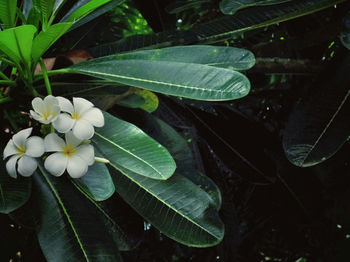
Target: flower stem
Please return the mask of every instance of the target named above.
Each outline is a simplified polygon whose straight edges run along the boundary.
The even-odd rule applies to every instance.
[[[106,164],[110,163],[111,162],[107,159],[98,157],[95,157],[95,161],[98,162]]]
[[[42,71],[44,80],[47,92],[48,95],[52,95],[52,91],[50,83],[48,76],[48,71],[47,73],[46,67],[44,63],[42,58],[41,57],[39,61]]]
[[[61,68],[63,69],[52,70],[48,71],[47,74],[49,76],[57,75],[62,74],[74,73],[69,69],[67,68]],[[35,80],[33,81],[37,81],[40,80],[44,77],[43,73],[39,73],[35,75]]]
[[[4,73],[0,71],[0,77],[1,77],[5,80],[10,80]]]
[[[8,85],[15,86],[16,84],[16,82],[11,80],[0,80],[0,85]]]

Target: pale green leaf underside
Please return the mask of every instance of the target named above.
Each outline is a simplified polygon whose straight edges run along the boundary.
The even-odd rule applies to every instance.
[[[292,0],[222,0],[220,3],[220,8],[221,12],[225,14],[232,15],[234,14],[240,9],[252,6],[256,6],[269,5],[278,4],[290,1]]]
[[[9,176],[5,168],[5,161],[1,160],[0,167],[0,213],[4,213],[7,214],[15,210],[25,204],[29,198],[31,191],[31,179],[29,178],[19,177],[15,179]]]
[[[37,30],[35,26],[31,25],[25,25],[13,28],[2,31],[0,31],[0,50],[6,54],[9,58],[19,64],[21,61],[25,62],[29,64],[31,60],[31,55],[32,43],[34,35]]]
[[[232,69],[233,70],[246,70],[255,65],[255,58],[253,53],[247,50],[239,48],[218,46],[200,45],[192,45],[190,46],[180,46],[158,49],[137,51],[129,53],[107,56],[108,57],[99,58],[103,61],[114,60],[144,60],[161,61],[178,62],[199,64],[212,66]],[[94,60],[99,62],[99,59]]]
[[[97,128],[94,136],[92,140],[98,147],[103,155],[111,162],[133,171],[138,174],[156,179],[167,179],[174,173],[176,166],[174,160],[166,149],[146,134],[140,129],[134,125],[119,119],[113,116],[108,113],[104,112],[105,124],[103,128]]]
[[[123,198],[128,203],[141,215],[160,231],[169,237],[185,245],[197,247],[208,247],[218,244],[222,239],[224,235],[224,226],[219,217],[215,209],[213,201],[209,195],[199,187],[183,176],[175,174],[167,180],[156,180],[141,176],[119,166],[112,164],[111,173],[116,186],[116,190]]]
[[[136,60],[118,60],[110,61],[107,57],[107,61],[103,61],[103,59],[93,60],[83,63],[77,64],[69,68],[69,71],[84,74],[125,84],[169,95],[179,96],[193,99],[214,101],[238,99],[248,94],[250,89],[250,82],[243,74],[233,71],[227,69],[198,64],[162,61]]]
[[[97,8],[111,1],[112,0],[92,0],[82,6],[77,10],[73,13],[71,14],[67,20],[67,22],[73,22],[83,17],[91,12]]]
[[[58,23],[60,24],[55,24],[49,27],[46,31],[42,31],[34,38],[33,42],[32,53],[32,57],[34,61],[38,61],[39,58],[47,51],[49,47],[53,44],[71,27],[72,23]]]

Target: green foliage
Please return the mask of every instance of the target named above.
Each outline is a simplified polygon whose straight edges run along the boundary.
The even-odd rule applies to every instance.
[[[257,0],[259,1],[253,0],[239,0],[241,1],[233,0],[222,0],[220,3],[220,8],[221,12],[228,15],[232,15],[236,13],[239,9],[241,9],[252,6],[271,5],[278,4],[290,1],[292,0]]]

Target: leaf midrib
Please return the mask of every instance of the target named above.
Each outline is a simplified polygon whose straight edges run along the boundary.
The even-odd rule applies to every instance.
[[[110,165],[117,170],[127,177],[141,188],[158,200],[170,209],[195,225],[199,228],[206,232],[210,235],[216,238],[216,239],[220,239],[220,237],[213,234],[209,231],[193,220],[187,216],[181,213],[177,212],[177,210],[170,205],[165,202],[161,199],[157,197],[158,196],[154,194],[144,187],[139,183],[132,178],[125,172],[116,166],[111,162]]]
[[[134,154],[130,151],[119,145],[105,137],[99,133],[97,132],[94,133],[99,136],[102,139],[112,144],[120,149],[125,152],[131,155],[137,159],[153,169],[160,177],[165,178],[167,177],[165,176],[159,171],[150,163],[146,161],[138,156]],[[142,175],[141,173],[140,175]]]

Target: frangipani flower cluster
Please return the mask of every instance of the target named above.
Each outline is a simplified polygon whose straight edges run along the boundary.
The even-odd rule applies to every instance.
[[[73,178],[78,178],[84,175],[87,171],[89,166],[93,164],[95,159],[93,146],[89,144],[89,139],[93,137],[94,133],[94,127],[102,127],[104,124],[104,118],[101,110],[97,108],[88,100],[81,98],[73,98],[73,103],[63,97],[55,97],[50,95],[42,99],[37,97],[33,99],[32,104],[34,110],[30,110],[30,113],[33,118],[43,124],[52,124],[55,130],[59,133],[64,133],[65,141],[56,133],[49,133],[44,139],[37,136],[28,137],[32,134],[32,127],[22,130],[13,136],[4,149],[3,156],[4,159],[9,158],[6,164],[7,171],[11,177],[17,178],[17,172],[23,176],[31,176],[37,168],[37,162],[35,158],[43,156],[45,152],[50,153],[45,160],[44,165],[46,170],[51,174],[55,176],[60,176],[67,170],[68,174]]]

